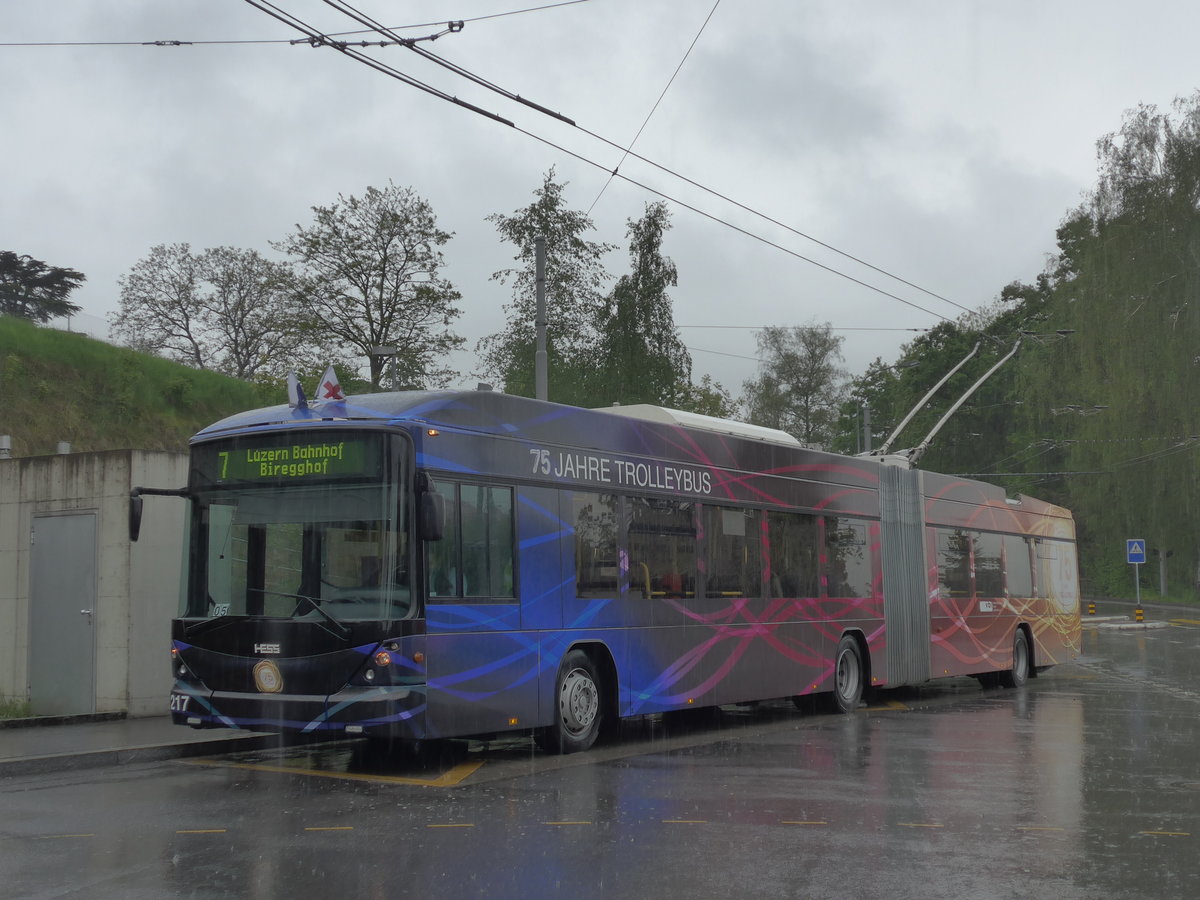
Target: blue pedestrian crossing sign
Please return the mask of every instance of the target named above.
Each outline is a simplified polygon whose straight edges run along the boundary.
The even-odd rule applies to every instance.
[[[1127,539],[1127,563],[1132,564],[1145,564],[1146,560],[1146,550],[1145,541],[1141,539]]]

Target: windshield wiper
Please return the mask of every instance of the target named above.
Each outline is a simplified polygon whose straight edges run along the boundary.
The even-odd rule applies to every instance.
[[[212,631],[231,624],[235,621],[234,617],[227,614],[207,619],[185,626],[184,631],[185,636],[193,636]]]
[[[185,636],[192,636],[218,629],[232,623],[234,618],[226,613],[202,620],[185,626],[184,631]],[[215,604],[210,594],[208,600],[208,607],[213,608]]]
[[[311,596],[298,594],[299,602],[290,617],[294,619],[304,606],[308,606],[326,620],[333,628],[328,628],[323,625],[320,627],[337,637],[348,642],[351,634],[351,629],[331,614],[322,608],[318,601]]]

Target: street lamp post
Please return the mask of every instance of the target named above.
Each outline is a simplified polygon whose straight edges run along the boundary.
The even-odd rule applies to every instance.
[[[397,366],[396,362],[397,348],[395,345],[385,345],[383,346],[376,346],[371,348],[370,355],[381,359],[381,368],[386,361],[390,359],[390,387],[393,391],[397,389]]]

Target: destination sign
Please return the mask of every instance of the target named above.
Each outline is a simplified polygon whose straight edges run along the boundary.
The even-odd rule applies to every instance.
[[[236,481],[303,482],[381,477],[384,438],[379,435],[349,435],[337,432],[315,438],[312,434],[246,438],[197,446],[193,451],[194,467],[198,475],[210,483]]]

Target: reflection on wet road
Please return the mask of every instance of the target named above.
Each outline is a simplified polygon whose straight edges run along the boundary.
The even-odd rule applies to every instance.
[[[1200,772],[1196,765],[1200,687],[1200,626],[1181,621],[1157,632],[1085,632],[1083,659],[1034,680],[1022,691],[983,690],[966,678],[888,694],[852,716],[796,711],[789,702],[630,721],[615,740],[581,756],[547,757],[524,738],[488,743],[450,742],[417,757],[385,753],[361,741],[207,759],[0,782],[0,872],[20,896],[55,896],[88,885],[90,894],[217,896],[325,891],[383,897],[435,891],[443,896],[710,897],[1200,897]]]

